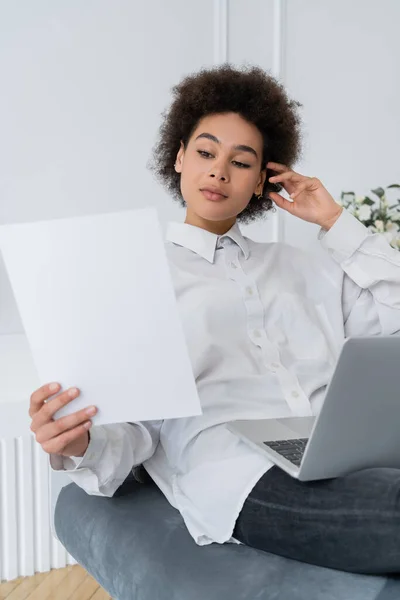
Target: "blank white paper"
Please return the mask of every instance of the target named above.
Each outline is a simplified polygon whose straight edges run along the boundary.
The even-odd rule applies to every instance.
[[[53,418],[57,419],[93,404],[97,406],[99,412],[91,418],[93,425],[146,420],[176,418],[198,415],[202,412],[171,277],[161,228],[156,209],[150,208],[35,222],[4,225],[0,227],[0,247],[41,385],[55,381],[61,383],[62,391],[74,386],[80,389],[80,396],[56,412]]]

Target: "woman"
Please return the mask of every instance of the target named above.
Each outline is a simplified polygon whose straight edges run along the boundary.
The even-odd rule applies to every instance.
[[[297,111],[298,103],[290,100],[282,86],[258,67],[238,69],[225,65],[190,75],[173,88],[175,98],[162,123],[151,167],[164,185],[186,209],[185,222],[169,224],[166,249],[203,412],[201,416],[153,422],[115,424],[93,427],[89,435],[83,424],[88,417],[84,410],[53,422],[52,416],[62,404],[71,400],[66,390],[47,404],[46,400],[56,391],[45,385],[31,395],[30,417],[37,441],[49,455],[52,469],[65,469],[73,480],[90,494],[112,496],[133,468],[141,464],[182,516],[196,544],[239,542],[302,561],[350,571],[376,573],[400,570],[399,494],[400,471],[393,469],[368,469],[341,478],[307,483],[299,482],[275,467],[257,445],[230,430],[228,424],[234,420],[316,415],[345,337],[359,335],[400,334],[400,261],[398,253],[379,234],[371,234],[359,221],[337,204],[318,179],[301,175],[291,168],[300,155],[300,121]],[[320,227],[318,238],[331,261],[327,268],[300,249],[281,242],[256,243],[242,235],[239,225],[265,217],[274,205]],[[277,193],[283,188],[291,195],[292,203]]]

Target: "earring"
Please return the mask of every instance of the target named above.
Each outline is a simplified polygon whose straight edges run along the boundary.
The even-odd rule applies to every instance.
[[[256,197],[260,200],[263,198],[263,194],[261,194]]]

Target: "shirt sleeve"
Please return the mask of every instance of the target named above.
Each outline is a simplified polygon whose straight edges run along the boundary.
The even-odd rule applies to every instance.
[[[153,455],[159,442],[162,421],[154,421],[121,423],[93,426],[90,430],[90,442],[83,457],[65,457],[55,454],[49,454],[49,463],[52,470],[57,471],[66,471],[71,480],[91,495],[106,496],[111,497],[126,478],[133,467],[141,464]]]
[[[382,234],[372,232],[345,208],[336,222],[328,231],[321,229],[318,235],[321,244],[344,271],[342,287],[342,308],[344,320],[345,337],[376,335],[400,335],[400,252],[392,247]]]

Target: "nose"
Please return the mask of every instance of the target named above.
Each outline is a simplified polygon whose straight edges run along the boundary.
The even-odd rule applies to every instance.
[[[216,165],[214,165],[211,170],[210,173],[210,177],[215,177],[223,181],[227,181],[227,176],[224,170],[224,168]]]

